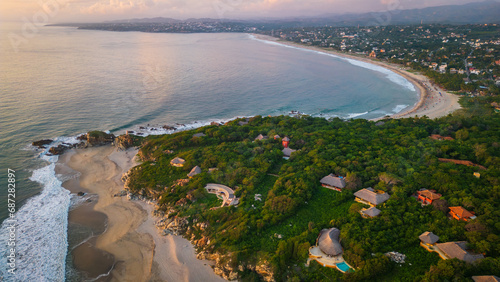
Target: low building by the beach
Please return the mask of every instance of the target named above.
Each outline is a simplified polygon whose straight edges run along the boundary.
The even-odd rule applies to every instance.
[[[449,213],[451,217],[458,220],[469,221],[474,219],[477,217],[471,212],[470,212],[462,207],[461,206],[457,206],[455,207],[449,207],[450,211]]]
[[[380,216],[381,211],[375,207],[371,207],[367,209],[365,208],[364,208],[360,210],[360,214],[361,214],[363,218],[373,218],[378,216],[379,214]]]
[[[442,195],[440,194],[435,193],[435,191],[434,190],[422,189],[421,190],[417,192],[417,197],[418,201],[422,203],[422,205],[427,205],[432,204],[433,201],[440,199]]]
[[[185,163],[185,160],[181,158],[177,157],[176,157],[170,161],[170,163],[172,166],[179,167],[183,167]]]
[[[354,192],[355,200],[355,201],[372,206],[376,206],[388,200],[390,197],[387,193],[379,190],[375,191],[373,188],[369,187],[370,188],[365,188],[360,190],[355,193]]]
[[[323,187],[337,191],[342,191],[346,186],[345,178],[341,176],[338,176],[333,174],[329,174],[321,179],[320,182]]]
[[[191,178],[198,174],[200,174],[202,171],[200,167],[198,166],[196,166],[190,171],[191,172],[186,175],[190,178]]]
[[[208,193],[214,194],[218,197],[223,200],[222,206],[220,207],[237,205],[239,203],[239,199],[235,197],[234,192],[232,189],[224,185],[218,184],[211,184],[206,184],[205,188]]]
[[[439,251],[438,253],[442,259],[446,260],[447,259],[451,259],[455,258],[469,263],[473,263],[478,260],[485,257],[481,254],[476,254],[469,252],[467,246],[467,242],[463,241],[457,242],[451,242],[436,244],[435,246]]]

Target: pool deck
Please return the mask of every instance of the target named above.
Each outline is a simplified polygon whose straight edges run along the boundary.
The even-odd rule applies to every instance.
[[[325,267],[334,268],[340,271],[340,272],[345,273],[346,271],[340,269],[337,265],[337,264],[344,263],[350,268],[348,269],[355,269],[347,263],[343,258],[342,255],[337,256],[333,257],[330,257],[323,253],[318,246],[312,246],[309,250],[309,257],[306,264],[308,266],[311,260],[315,260],[316,261],[321,265]]]

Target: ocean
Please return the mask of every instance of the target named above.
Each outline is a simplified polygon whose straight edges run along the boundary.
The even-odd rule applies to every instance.
[[[62,281],[72,273],[66,263],[69,249],[75,244],[68,234],[67,218],[72,196],[68,191],[61,187],[62,180],[54,172],[56,157],[46,157],[46,151],[33,148],[30,144],[36,140],[49,138],[55,140],[53,145],[76,142],[75,135],[92,130],[107,130],[119,134],[128,129],[136,130],[138,126],[172,125],[180,129],[187,129],[244,116],[286,114],[293,110],[319,117],[362,118],[374,118],[396,113],[418,102],[417,90],[402,77],[383,68],[369,64],[312,51],[259,40],[248,34],[157,34],[134,32],[115,32],[80,30],[70,27],[40,27],[36,33],[13,45],[11,39],[22,35],[20,24],[0,23],[0,186],[0,219],[3,223],[0,232],[0,254],[5,257],[10,253],[7,245],[9,230],[7,197],[8,185],[8,169],[15,170],[16,240],[16,281]],[[8,273],[7,259],[0,259],[0,281],[14,281],[14,277]]]

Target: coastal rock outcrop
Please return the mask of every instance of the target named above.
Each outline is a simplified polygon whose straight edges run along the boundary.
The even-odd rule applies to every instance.
[[[32,146],[36,146],[40,148],[47,148],[44,146],[48,145],[54,141],[51,139],[45,139],[41,140],[32,142]]]
[[[131,135],[126,134],[124,135],[117,136],[114,142],[115,145],[118,149],[125,150],[133,146],[134,141]]]
[[[92,131],[87,133],[86,138],[86,145],[89,147],[100,146],[110,144],[114,141],[115,137],[113,134],[109,134],[101,131]]]

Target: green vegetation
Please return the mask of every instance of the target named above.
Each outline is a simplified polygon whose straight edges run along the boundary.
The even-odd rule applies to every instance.
[[[203,250],[229,254],[234,266],[255,264],[264,261],[270,266],[277,281],[327,281],[334,280],[359,281],[371,279],[381,281],[419,281],[462,280],[473,275],[500,275],[500,114],[494,112],[490,104],[496,97],[462,98],[466,109],[436,120],[421,118],[386,120],[382,125],[362,119],[346,121],[336,119],[277,117],[253,117],[248,125],[238,126],[238,119],[223,126],[211,126],[164,136],[145,137],[139,155],[145,161],[131,173],[130,189],[135,193],[156,197],[161,209],[171,211],[179,217],[187,217],[192,224],[206,222],[208,227],[203,229],[194,228],[194,238],[208,237],[211,241]],[[334,227],[340,228],[345,260],[356,268],[356,272],[347,274],[323,267],[315,262],[305,267],[309,246],[314,245],[320,229]],[[436,253],[429,253],[419,246],[418,236],[425,231],[430,231],[440,236],[440,242],[467,240],[474,251],[485,254],[487,258],[475,265],[468,265],[456,259],[441,261]],[[353,192],[366,187],[387,191],[392,197],[379,207],[382,215],[373,219],[363,219],[357,211],[364,206],[354,202]],[[233,188],[240,201],[238,206],[218,208],[222,202],[203,188],[208,183],[220,183]],[[321,187],[319,180],[330,173],[345,176],[350,186],[341,193]],[[433,189],[444,196],[438,204],[422,207],[412,195],[421,188]],[[447,219],[448,206],[458,205],[476,213],[477,218],[469,223]],[[479,179],[472,175],[478,168],[439,162],[438,158],[468,160],[486,167]],[[291,137],[290,147],[297,150],[288,161],[282,159],[281,142],[272,138],[275,134]],[[401,265],[391,262],[383,253],[396,250],[407,255],[407,262]],[[197,164],[204,170],[183,186],[175,185],[176,180],[183,178]],[[240,279],[254,281],[260,277],[248,268],[240,271]],[[428,138],[432,134],[454,137],[454,141],[438,141]],[[176,156],[186,160],[184,167],[174,167],[169,163]],[[258,134],[272,136],[267,140],[252,142]],[[199,131],[207,135],[198,139],[192,136]],[[261,194],[262,201],[255,200],[255,194]],[[208,168],[218,168],[210,173]]]

